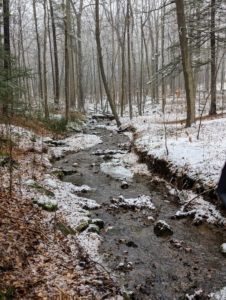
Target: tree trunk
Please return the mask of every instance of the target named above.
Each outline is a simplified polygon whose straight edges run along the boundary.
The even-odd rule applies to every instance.
[[[127,46],[128,64],[128,93],[129,107],[129,111],[130,119],[132,119],[133,115],[132,107],[131,90],[131,66],[130,43],[130,0],[127,0]]]
[[[9,0],[3,0],[3,19],[4,33],[3,31],[4,39],[4,60],[3,65],[5,73],[5,80],[8,81],[10,76],[10,70],[11,66],[10,61],[10,21],[9,16],[10,18],[9,11]],[[8,113],[8,108],[10,100],[10,94],[8,90],[6,91],[6,95],[3,100],[3,108],[2,106],[3,113],[7,115]]]
[[[49,118],[48,102],[47,87],[47,76],[46,61],[47,37],[47,31],[46,10],[47,12],[46,4],[46,0],[44,0],[44,41],[43,58],[43,80],[44,102],[44,106],[45,118]]]
[[[41,57],[41,52],[40,45],[38,29],[37,19],[36,8],[36,0],[33,0],[33,11],[35,24],[36,38],[38,54],[38,67],[39,85],[39,96],[42,100],[43,98],[43,92],[42,75]]]
[[[165,6],[163,9],[162,23],[161,30],[161,47],[162,65],[162,69],[164,69],[164,57],[165,39]],[[162,72],[162,111],[163,113],[165,108],[166,102],[166,94],[165,83],[164,72]],[[163,0],[162,3],[163,5]]]
[[[184,0],[175,0],[177,16],[178,30],[179,32],[180,46],[182,58],[183,71],[184,77],[186,94],[187,102],[187,106],[186,108],[187,112],[186,127],[190,127],[194,122],[195,124],[195,101],[194,88],[192,71],[191,64],[191,60],[189,52],[187,36],[186,23],[185,19],[184,6]]]
[[[52,83],[53,89],[52,87],[54,98],[55,101],[55,89],[56,91],[55,82],[55,76],[54,67],[53,58],[52,43],[50,31],[49,20],[50,22],[49,14],[48,12],[48,31],[49,47],[49,53],[51,65],[52,77]]]
[[[77,18],[77,41],[78,61],[78,89],[79,87],[78,96],[78,109],[83,112],[84,112],[85,109],[84,108],[83,89],[82,78],[83,77],[82,70],[82,46],[81,37],[82,39],[81,32],[81,20],[83,4],[83,0],[80,0],[79,13],[78,11]]]
[[[110,91],[106,78],[103,63],[102,50],[101,46],[100,37],[99,15],[99,0],[95,0],[95,10],[96,24],[96,28],[95,33],[96,37],[97,51],[99,62],[101,74],[107,97],[107,99],[110,105],[111,109],[116,121],[118,128],[121,124],[119,120],[115,106],[114,106]]]
[[[60,93],[59,72],[58,55],[57,45],[56,34],[56,30],[55,21],[54,17],[52,0],[49,0],[50,6],[50,13],[51,17],[53,41],[54,55],[55,74],[55,104],[58,105],[59,105]]]
[[[63,9],[64,21],[64,39],[65,37],[64,44],[64,48],[65,70],[65,92],[65,117],[67,121],[69,118],[69,94],[68,96],[69,90],[69,67],[68,48],[68,28],[66,12],[65,11],[64,0],[63,0],[62,5]]]
[[[215,0],[211,0],[211,30],[210,37],[211,57],[211,101],[209,115],[213,115],[216,114],[216,48],[215,29]]]
[[[72,44],[72,32],[71,19],[70,0],[66,0],[66,8],[67,28],[67,34],[68,34],[67,38],[67,42],[68,60],[68,68],[69,66],[68,74],[69,78],[68,95],[68,101],[69,107],[75,106],[75,90],[74,71],[73,55]]]

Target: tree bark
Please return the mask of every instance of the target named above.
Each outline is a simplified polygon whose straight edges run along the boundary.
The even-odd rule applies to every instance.
[[[133,115],[132,107],[131,90],[131,66],[130,43],[130,0],[127,0],[127,46],[128,64],[128,93],[129,107],[129,111],[130,119],[132,119]]]
[[[3,31],[4,39],[4,60],[3,65],[5,73],[5,80],[8,81],[10,76],[10,66],[11,68],[10,59],[10,31],[9,6],[9,0],[3,0],[3,19],[4,33]],[[8,109],[10,100],[10,96],[9,91],[6,91],[6,95],[3,100],[3,104],[2,109],[3,113],[7,115],[8,113]]]
[[[215,0],[211,0],[211,30],[210,37],[211,57],[211,101],[209,115],[213,115],[216,114],[216,47],[215,28]]]
[[[184,0],[175,0],[177,16],[178,29],[179,33],[180,46],[182,59],[183,71],[185,84],[186,96],[187,106],[186,108],[187,112],[186,127],[190,127],[194,122],[195,124],[195,102],[194,87],[192,71],[191,64],[191,60],[189,52],[187,36],[186,24],[184,8]]]
[[[52,0],[49,0],[50,6],[50,11],[52,27],[53,43],[54,55],[55,77],[55,104],[58,105],[59,105],[60,93],[59,72],[58,54],[57,42],[56,37],[56,30],[55,21],[54,17]]]
[[[40,45],[38,29],[37,19],[36,8],[36,0],[33,0],[33,11],[35,24],[36,38],[38,54],[38,68],[39,86],[39,96],[42,100],[43,98],[43,92],[42,75],[41,57],[41,52]]]
[[[112,99],[109,87],[107,82],[105,73],[104,69],[102,53],[102,49],[100,39],[100,35],[99,16],[99,0],[95,0],[95,8],[96,26],[95,35],[96,37],[97,51],[100,68],[102,78],[105,89],[106,95],[107,95],[107,99],[110,105],[111,109],[116,121],[118,128],[121,124],[117,112]]]
[[[43,82],[44,102],[44,106],[45,118],[49,118],[48,102],[47,87],[47,74],[46,61],[47,37],[47,23],[46,18],[47,12],[46,14],[47,9],[46,4],[46,0],[44,0],[44,41],[43,58]]]

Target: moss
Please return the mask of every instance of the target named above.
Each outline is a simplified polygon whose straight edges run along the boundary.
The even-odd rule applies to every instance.
[[[88,228],[89,224],[85,223],[81,223],[76,229],[78,230],[76,231],[82,232]]]
[[[53,192],[49,190],[44,188],[36,182],[32,180],[29,180],[25,183],[29,186],[36,189],[39,193],[44,194],[44,195],[53,197],[55,196]]]
[[[127,291],[123,291],[122,293],[124,300],[131,300],[131,298]]]
[[[19,163],[12,158],[10,158],[10,155],[4,154],[3,155],[1,151],[0,156],[1,154],[2,158],[0,158],[0,167],[10,167],[11,164],[14,168],[17,168],[18,164]]]
[[[99,233],[100,229],[97,225],[94,224],[90,224],[87,230],[88,232]]]
[[[62,180],[64,176],[64,173],[62,171],[58,170],[55,170],[50,173],[55,176],[59,179]]]
[[[33,202],[44,209],[45,210],[51,212],[56,211],[58,207],[58,203],[54,200],[49,199],[47,196],[43,196],[45,197],[35,198],[34,197]]]
[[[61,223],[57,223],[56,226],[56,228],[60,231],[65,235],[71,234],[74,235],[75,233],[75,232],[70,226],[66,226]]]
[[[76,231],[82,232],[87,229],[92,220],[90,218],[86,217],[85,218],[80,220],[80,224],[78,225],[76,229],[78,230]]]

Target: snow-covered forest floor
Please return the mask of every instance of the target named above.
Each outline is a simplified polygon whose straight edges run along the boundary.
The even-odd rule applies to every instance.
[[[98,253],[98,247],[101,242],[100,236],[96,233],[87,230],[78,234],[77,229],[81,224],[96,223],[90,217],[88,210],[98,208],[98,204],[94,201],[75,195],[79,188],[70,183],[65,183],[58,179],[59,174],[52,167],[52,159],[62,157],[68,153],[86,148],[101,142],[100,138],[95,135],[73,134],[63,140],[60,147],[54,148],[47,146],[54,140],[47,134],[37,134],[19,127],[2,124],[0,128],[1,136],[5,138],[1,145],[0,194],[0,215],[1,224],[0,239],[1,243],[0,250],[1,255],[0,266],[1,277],[0,290],[1,296],[12,295],[20,299],[63,299],[111,299],[122,299],[112,279],[100,260]],[[132,126],[135,131],[126,133],[135,146],[136,151],[147,156],[152,160],[166,161],[169,171],[177,177],[185,174],[197,183],[196,189],[190,190],[180,190],[175,183],[166,182],[170,193],[177,194],[181,203],[181,210],[176,213],[175,217],[192,213],[197,224],[204,219],[211,223],[225,226],[226,222],[215,203],[211,203],[195,193],[201,184],[203,192],[216,188],[225,159],[225,119],[224,114],[209,118],[204,118],[199,126],[199,120],[190,128],[185,128],[184,121],[186,113],[186,109],[183,102],[176,99],[177,103],[170,102],[165,108],[163,115],[160,105],[147,102],[142,117],[135,116],[131,121],[128,117],[122,118],[123,127]],[[11,140],[13,161],[9,160],[4,152]],[[110,130],[117,129],[113,121],[106,127]],[[53,212],[48,212],[42,209],[42,205],[47,205]],[[200,102],[197,106],[197,117],[203,107]],[[164,180],[153,175],[150,180]],[[140,168],[134,167],[134,172],[143,172]],[[90,188],[84,185],[83,189]],[[58,209],[54,210],[55,204]]]

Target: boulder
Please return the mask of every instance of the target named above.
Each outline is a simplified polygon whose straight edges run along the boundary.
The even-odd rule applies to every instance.
[[[161,220],[160,220],[155,224],[154,229],[154,233],[158,236],[165,236],[172,235],[173,233],[173,231],[170,225],[168,225],[165,221]]]

